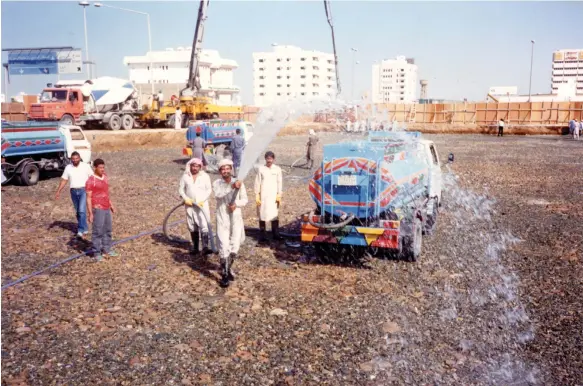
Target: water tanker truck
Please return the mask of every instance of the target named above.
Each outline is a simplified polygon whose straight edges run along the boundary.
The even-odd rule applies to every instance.
[[[138,93],[131,82],[121,79],[109,77],[101,77],[92,80],[80,81],[60,81],[53,87],[48,87],[43,90],[39,103],[32,104],[29,113],[29,119],[37,121],[59,121],[63,124],[72,125],[78,121],[87,128],[119,130],[120,129],[130,130],[136,126],[136,120],[144,113],[138,109]]]
[[[90,162],[91,156],[91,146],[80,127],[71,125],[62,125],[58,122],[3,122],[1,128],[1,144],[2,170],[8,181],[12,180],[18,184],[27,185],[35,185],[39,180],[41,171],[50,171],[63,170],[68,163],[71,155],[74,151],[78,152],[84,162]]]
[[[416,262],[421,253],[423,234],[431,234],[435,228],[441,196],[442,175],[436,146],[433,142],[422,138],[418,132],[374,132],[366,140],[354,142],[333,144],[324,146],[322,163],[309,182],[309,192],[317,207],[301,219],[301,240],[314,246],[318,255],[329,258],[347,250],[355,256],[365,252],[377,255],[398,253],[403,259]]]

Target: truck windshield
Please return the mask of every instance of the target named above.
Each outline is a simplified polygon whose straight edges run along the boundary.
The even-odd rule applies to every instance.
[[[67,100],[67,95],[68,91],[66,90],[45,90],[42,94],[40,100],[41,104],[43,102],[62,102]]]

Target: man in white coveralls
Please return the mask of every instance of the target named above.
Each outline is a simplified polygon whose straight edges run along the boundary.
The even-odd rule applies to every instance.
[[[233,181],[232,175],[233,167],[233,162],[229,159],[225,158],[219,162],[218,167],[222,178],[213,182],[213,189],[217,204],[216,212],[217,226],[216,225],[218,239],[221,268],[221,276],[220,286],[227,287],[230,281],[234,280],[234,276],[231,270],[232,265],[237,256],[241,243],[245,240],[244,226],[241,209],[249,202],[244,184],[240,181]],[[235,189],[239,189],[235,199],[233,202],[233,194],[235,194]]]
[[[256,196],[256,201],[258,212],[260,231],[260,243],[266,243],[266,222],[271,222],[272,235],[274,240],[280,240],[279,229],[279,221],[278,217],[279,207],[281,203],[282,189],[282,171],[280,167],[274,164],[275,156],[273,152],[269,151],[265,153],[265,165],[260,166],[257,172],[254,185],[254,189]]]
[[[212,187],[210,178],[208,174],[202,170],[202,161],[198,158],[193,158],[187,164],[179,185],[179,193],[186,205],[186,212],[187,224],[193,244],[193,248],[191,253],[195,255],[199,253],[199,230],[202,241],[203,251],[203,255],[207,255],[211,253],[209,246],[209,230],[207,218],[210,222],[209,201],[212,191]],[[201,209],[195,208],[194,204],[198,205]]]

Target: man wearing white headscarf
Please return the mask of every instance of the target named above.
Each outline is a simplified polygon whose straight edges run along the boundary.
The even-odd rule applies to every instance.
[[[202,161],[198,158],[193,158],[187,164],[183,175],[180,181],[179,192],[184,201],[186,210],[187,225],[193,242],[193,254],[199,254],[199,230],[203,246],[203,255],[207,255],[211,253],[209,246],[209,231],[207,219],[210,220],[209,204],[208,201],[212,192],[211,180],[208,174],[202,170]]]
[[[309,166],[310,170],[313,167],[314,159],[315,148],[319,140],[314,130],[310,128],[309,133],[309,138],[307,144],[307,152],[306,156]]]
[[[214,195],[217,201],[216,213],[217,225],[217,233],[222,277],[220,283],[221,287],[227,287],[230,281],[234,280],[234,276],[231,270],[232,265],[237,256],[241,244],[245,239],[244,226],[241,209],[249,202],[244,184],[240,181],[234,181],[232,177],[233,167],[233,162],[229,159],[225,158],[219,162],[218,167],[222,178],[214,181],[213,186]],[[232,198],[238,188],[235,199]]]

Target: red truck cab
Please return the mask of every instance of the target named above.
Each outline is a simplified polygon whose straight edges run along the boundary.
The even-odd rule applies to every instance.
[[[45,88],[40,97],[39,102],[31,105],[29,113],[29,119],[40,121],[60,121],[64,124],[73,125],[78,118],[84,113],[84,106],[83,95],[80,89],[72,88]]]

